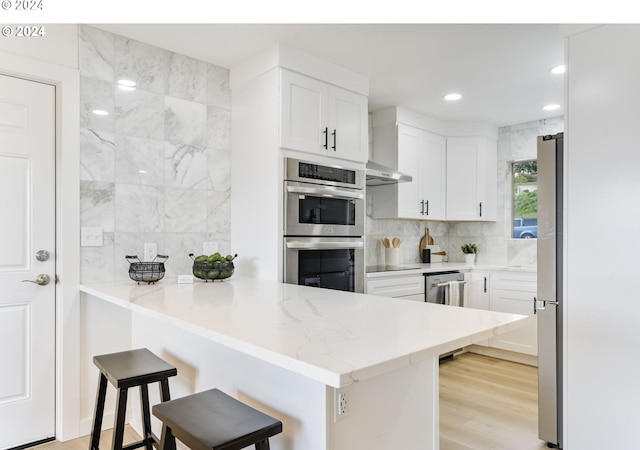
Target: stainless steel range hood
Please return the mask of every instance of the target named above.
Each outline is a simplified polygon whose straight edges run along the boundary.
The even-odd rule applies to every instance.
[[[376,186],[394,184],[402,182],[412,182],[412,177],[396,170],[383,166],[372,161],[368,161],[366,167],[366,186]]]

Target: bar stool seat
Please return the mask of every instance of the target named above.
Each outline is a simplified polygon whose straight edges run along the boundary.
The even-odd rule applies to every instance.
[[[158,444],[158,438],[151,432],[150,409],[148,391],[148,385],[155,382],[159,383],[161,402],[170,401],[168,378],[177,375],[178,370],[145,348],[96,356],[92,360],[100,371],[93,424],[89,450],[99,450],[99,444],[108,381],[117,389],[117,400],[114,424],[112,450],[129,450],[144,446],[148,450],[153,450],[153,444]],[[123,442],[128,388],[140,386],[143,427],[143,439],[123,447]]]
[[[258,450],[268,450],[270,437],[282,432],[282,422],[233,398],[217,389],[212,389],[153,406],[153,415],[163,422],[160,450],[175,450],[175,442],[176,438],[192,450],[240,450],[252,445]]]

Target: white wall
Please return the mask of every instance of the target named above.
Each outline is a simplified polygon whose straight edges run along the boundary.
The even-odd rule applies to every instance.
[[[2,51],[64,66],[78,69],[78,26],[74,24],[66,24],[60,25],[48,24],[43,26],[45,29],[45,35],[40,37],[27,38],[21,37],[3,37],[0,40],[0,51]]]
[[[637,425],[640,421],[640,356],[639,345],[640,305],[638,298],[638,282],[640,242],[637,237],[640,220],[640,193],[638,125],[640,121],[640,88],[640,61],[637,56],[640,45],[640,26],[607,25],[568,38],[567,144],[566,253],[566,356],[565,393],[567,409],[565,450],[584,450],[606,448],[639,448]]]
[[[105,244],[100,247],[82,247],[81,278],[82,283],[128,279],[128,264],[124,255],[142,255],[144,242],[157,243],[159,254],[170,255],[166,264],[167,278],[190,273],[192,264],[189,253],[201,254],[204,241],[218,242],[220,253],[230,254],[231,103],[229,85],[229,70],[82,24],[79,28],[80,104],[80,163],[81,227],[103,227]],[[123,91],[115,86],[121,77],[138,82],[135,91]],[[96,116],[90,112],[97,107],[111,112],[109,116]]]

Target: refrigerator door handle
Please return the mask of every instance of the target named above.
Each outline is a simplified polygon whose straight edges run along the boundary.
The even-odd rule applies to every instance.
[[[545,310],[547,305],[559,306],[557,305],[559,305],[558,301],[554,300],[541,300],[534,297],[534,314],[535,314],[540,310]]]

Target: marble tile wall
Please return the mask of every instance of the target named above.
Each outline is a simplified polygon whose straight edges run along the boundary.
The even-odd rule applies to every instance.
[[[536,240],[512,239],[510,232],[511,222],[510,163],[515,160],[536,159],[537,136],[565,131],[563,116],[503,127],[499,128],[498,151],[498,169],[497,204],[498,216],[496,222],[443,222],[400,220],[375,220],[369,216],[371,199],[368,196],[366,229],[367,265],[384,264],[384,251],[379,241],[381,237],[399,236],[403,241],[401,248],[401,261],[405,263],[419,262],[420,258],[418,251],[419,242],[427,226],[436,244],[446,251],[450,261],[464,261],[460,247],[463,243],[472,242],[478,243],[479,251],[476,262],[480,264],[497,265],[514,265],[536,267]]]
[[[159,254],[170,255],[166,264],[167,276],[190,273],[191,263],[188,253],[201,253],[203,241],[218,242],[221,253],[230,253],[230,95],[228,70],[88,26],[80,26],[81,123],[80,132],[81,226],[98,226],[104,229],[104,247],[82,247],[81,282],[128,279],[128,265],[124,255],[142,255],[144,242],[157,242]],[[118,88],[116,81],[123,78],[137,82],[136,90],[125,91]],[[91,112],[95,108],[106,110],[110,115],[100,117]]]

